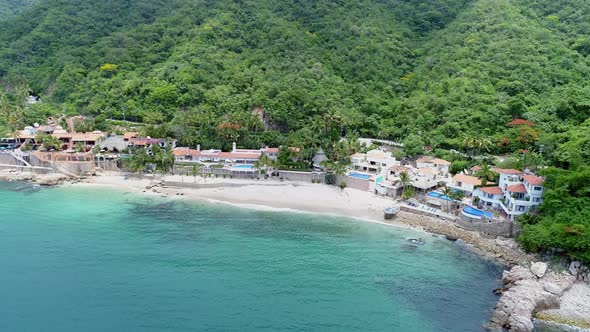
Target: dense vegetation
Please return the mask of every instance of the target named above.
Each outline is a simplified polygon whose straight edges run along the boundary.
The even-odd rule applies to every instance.
[[[243,147],[286,144],[311,150],[322,146],[335,169],[355,147],[340,137],[372,136],[403,141],[407,155],[422,153],[425,144],[433,148],[436,154],[452,159],[455,170],[474,163],[447,152],[453,148],[471,155],[486,153],[514,153],[512,167],[555,166],[563,170],[548,170],[548,199],[538,216],[524,227],[523,242],[534,251],[560,246],[573,256],[588,258],[581,253],[588,251],[588,191],[581,189],[590,159],[590,1],[518,0],[294,0],[157,0],[99,1],[49,0],[33,5],[32,1],[0,0],[0,14],[6,17],[0,30],[0,79],[10,94],[24,81],[44,102],[27,110],[25,122],[39,121],[49,114],[84,114],[94,118],[86,124],[89,129],[112,130],[118,120],[132,121],[150,136],[177,137],[182,145],[229,149],[233,140]],[[5,116],[0,125],[11,131],[17,122]],[[7,96],[2,98],[6,115],[10,104],[19,99]],[[575,202],[559,210],[556,199]],[[506,124],[519,117],[526,121],[510,125]]]
[[[27,9],[34,6],[42,0],[0,0],[0,21],[6,19],[11,18],[21,13]]]

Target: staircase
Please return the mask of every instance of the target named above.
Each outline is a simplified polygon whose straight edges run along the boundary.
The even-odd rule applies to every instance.
[[[10,151],[9,154],[17,160],[23,164],[23,166],[32,166],[31,164],[22,158],[22,152],[18,151],[20,150],[16,150],[14,151]]]

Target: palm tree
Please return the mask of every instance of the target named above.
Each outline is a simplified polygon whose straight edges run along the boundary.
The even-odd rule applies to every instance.
[[[453,191],[452,188],[445,186],[441,191],[443,194],[444,195],[449,198],[451,197]],[[450,209],[449,204],[451,202],[447,199],[445,199],[447,207],[447,212],[450,212]]]
[[[406,193],[406,188],[412,184],[412,181],[408,173],[406,172],[401,172],[400,175],[400,183],[402,186],[402,197],[404,197]]]
[[[476,145],[476,138],[470,135],[466,134],[465,134],[462,140],[462,143],[465,148],[466,153],[469,154],[469,153],[470,148],[473,153],[473,149]]]
[[[270,168],[275,166],[276,164],[277,163],[268,156],[269,155],[263,154],[254,164],[255,167],[260,170],[264,170],[267,174]]]
[[[482,149],[484,149],[488,152],[490,152],[490,149],[493,145],[491,140],[487,138],[478,138],[476,142],[477,144],[478,150],[478,154],[480,153]]]
[[[492,171],[488,164],[483,164],[482,166],[481,164],[481,168],[478,172],[477,170],[476,176],[482,180],[482,185],[486,185],[488,181],[494,181],[496,177],[496,172]]]
[[[60,140],[53,136],[48,134],[42,134],[36,137],[41,143],[43,148],[47,150],[53,149],[58,150],[61,148],[61,144],[62,144]]]
[[[195,164],[197,165],[193,165],[190,171],[190,176],[191,174],[194,178],[194,182],[196,183],[196,176],[199,172],[202,167],[202,165],[200,164]]]

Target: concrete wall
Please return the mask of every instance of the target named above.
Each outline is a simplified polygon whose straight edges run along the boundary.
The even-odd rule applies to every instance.
[[[289,171],[279,170],[279,178],[283,178],[283,180],[292,181],[307,182],[318,181],[321,183],[325,183],[325,173],[313,172],[303,172]]]
[[[494,237],[498,236],[507,237],[513,237],[517,236],[520,231],[518,224],[510,221],[492,221],[488,222],[474,221],[467,221],[457,218],[455,222],[458,227],[468,230],[475,231],[489,235]]]
[[[37,174],[48,174],[53,172],[53,168],[49,168],[31,167],[27,166],[7,165],[0,165],[0,170],[10,169],[22,172],[29,172]]]
[[[95,169],[95,165],[94,161],[77,161],[73,162],[54,162],[54,168],[57,172],[61,172],[67,174],[67,175],[71,174],[80,175],[85,174],[91,172]]]
[[[453,217],[447,216],[442,214],[438,214],[434,212],[423,210],[417,209],[409,206],[403,205],[401,205],[400,208],[401,211],[407,212],[415,214],[424,216],[435,217],[450,221],[454,221],[456,219]]]
[[[370,185],[370,181],[341,175],[337,175],[335,178],[335,185],[339,187],[342,182],[345,182],[347,188],[351,188],[364,191],[369,191]]]
[[[0,164],[9,165],[19,165],[18,161],[11,155],[7,153],[0,153]]]

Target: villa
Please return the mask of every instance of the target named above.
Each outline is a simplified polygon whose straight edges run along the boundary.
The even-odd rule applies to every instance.
[[[416,160],[416,167],[419,169],[429,168],[438,170],[441,174],[446,176],[449,172],[449,168],[451,164],[451,162],[442,159],[436,158],[429,156],[422,156]]]
[[[468,196],[472,195],[476,189],[476,187],[481,185],[482,181],[478,178],[473,176],[458,173],[452,178],[452,182],[448,186],[451,188],[462,191]]]
[[[377,150],[372,150],[365,153],[357,153],[351,156],[352,168],[353,170],[375,175],[376,174],[380,174],[387,173],[391,167],[398,166],[401,164],[393,157],[390,152],[385,152],[381,150],[375,149]]]
[[[532,174],[526,174],[520,171],[512,169],[495,169],[500,175],[498,186],[478,188],[474,193],[474,197],[478,197],[482,205],[494,208],[502,211],[505,215],[507,219],[513,221],[520,215],[536,209],[543,201],[542,197],[544,189],[543,187],[544,179]]]

